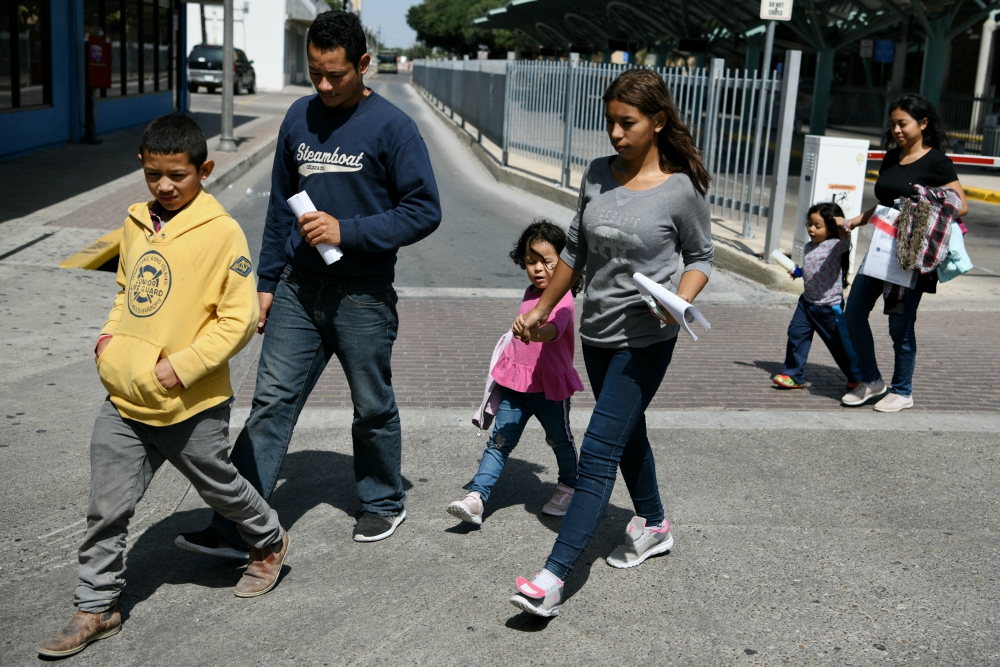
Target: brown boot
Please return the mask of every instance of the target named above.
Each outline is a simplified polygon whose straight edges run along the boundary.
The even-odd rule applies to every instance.
[[[43,656],[60,658],[69,656],[80,652],[90,643],[109,637],[118,633],[121,627],[121,617],[116,604],[105,612],[91,613],[78,610],[72,619],[63,629],[56,633],[38,647],[38,653]]]
[[[275,545],[270,545],[261,549],[251,548],[248,566],[241,579],[237,584],[234,592],[237,597],[255,597],[268,592],[276,585],[283,562],[288,552],[290,542],[287,531],[283,531],[283,536],[280,550],[274,550]]]

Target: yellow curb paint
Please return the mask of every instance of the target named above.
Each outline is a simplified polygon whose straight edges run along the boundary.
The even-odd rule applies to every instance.
[[[996,191],[979,188],[963,186],[967,199],[979,201],[992,204],[1000,205],[1000,191]],[[869,170],[866,174],[866,180],[870,182],[875,182],[878,176],[878,172]]]
[[[119,250],[124,228],[122,227],[105,235],[59,263],[59,267],[70,269],[82,269],[95,270],[119,254]]]

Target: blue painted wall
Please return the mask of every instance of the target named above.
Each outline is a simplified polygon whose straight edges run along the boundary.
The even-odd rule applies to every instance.
[[[82,41],[82,36],[78,37],[72,34],[75,12],[70,13],[77,3],[82,7],[82,0],[51,0],[52,86],[52,106],[22,111],[11,110],[0,114],[0,158],[65,143],[71,139],[71,96],[75,95],[76,67],[74,46]]]
[[[96,127],[97,135],[146,123],[161,115],[174,112],[174,91],[167,91],[133,96],[98,99],[96,105]]]
[[[85,112],[83,100],[84,96],[85,72],[83,57],[83,0],[51,0],[52,90],[52,105],[48,107],[20,111],[14,110],[0,113],[0,159],[57,146],[70,141],[79,141],[84,133]],[[159,116],[174,111],[175,92],[168,91],[134,96],[98,99],[96,107],[97,134],[101,134],[146,123]],[[182,91],[181,106],[186,112],[188,101],[185,76],[179,83]],[[186,21],[180,19],[182,54],[186,57],[186,45],[184,37]]]

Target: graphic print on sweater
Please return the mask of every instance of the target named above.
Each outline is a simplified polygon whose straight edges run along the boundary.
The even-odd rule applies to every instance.
[[[646,245],[641,239],[639,235],[627,233],[622,229],[636,229],[639,219],[614,211],[602,211],[599,216],[598,223],[589,231],[588,238],[589,251],[610,260],[615,263],[628,263],[627,255],[628,251],[636,249],[645,249]]]
[[[141,256],[135,265],[128,283],[127,292],[127,298],[129,310],[134,316],[143,318],[151,316],[157,312],[165,301],[169,293],[172,280],[170,268],[166,260],[158,251],[148,251]]]
[[[364,151],[354,155],[340,153],[340,146],[336,147],[332,153],[328,151],[313,151],[310,145],[301,142],[296,153],[296,159],[299,163],[298,172],[302,177],[307,177],[313,174],[337,172],[353,172],[360,171],[363,167]]]

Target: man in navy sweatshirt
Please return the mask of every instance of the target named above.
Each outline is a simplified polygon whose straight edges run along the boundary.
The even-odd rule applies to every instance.
[[[350,12],[332,11],[318,15],[307,34],[309,74],[318,94],[300,99],[291,106],[281,126],[272,173],[272,187],[258,269],[258,292],[261,314],[257,331],[264,334],[251,413],[232,450],[232,462],[266,500],[272,495],[298,414],[331,357],[336,354],[346,375],[354,407],[352,431],[356,486],[361,508],[354,532],[355,541],[368,542],[388,538],[405,518],[401,463],[400,420],[391,382],[390,356],[398,328],[397,297],[392,285],[397,248],[418,242],[437,229],[441,219],[440,200],[425,144],[413,120],[363,84],[370,60],[360,19]],[[227,557],[244,557],[249,550],[232,524],[217,514],[208,529],[178,536],[175,544],[189,551]],[[305,190],[318,210],[297,219],[285,200]],[[344,257],[327,266],[316,247],[320,243],[340,246]]]

